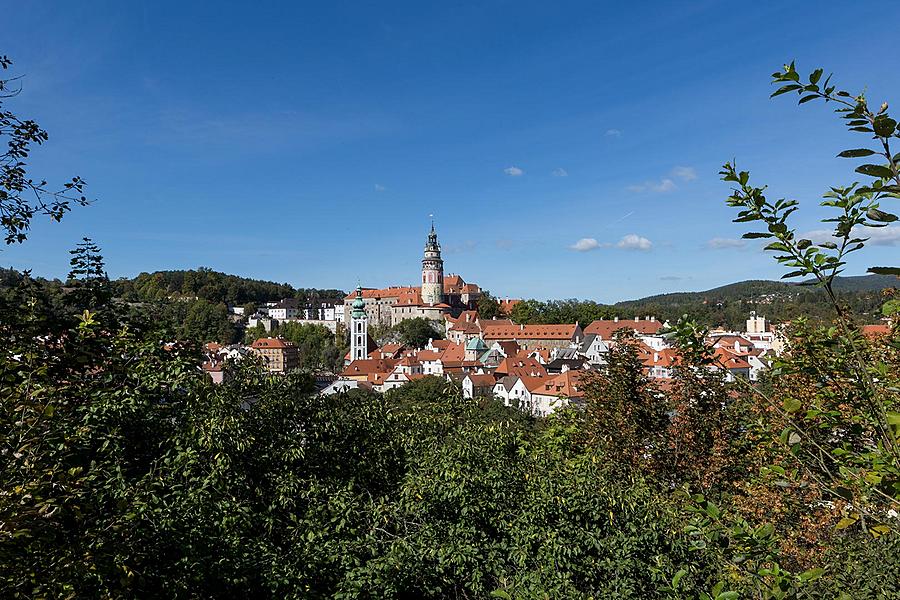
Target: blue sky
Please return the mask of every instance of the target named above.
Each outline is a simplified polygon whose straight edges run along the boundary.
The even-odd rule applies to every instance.
[[[833,158],[837,152],[866,142],[847,133],[824,104],[797,105],[788,97],[770,100],[769,74],[793,58],[804,73],[821,65],[852,93],[866,88],[872,102],[900,98],[900,80],[880,57],[897,57],[898,41],[871,26],[900,18],[900,3],[862,2],[866,18],[850,19],[846,2],[659,2],[437,2],[210,3],[20,2],[6,7],[2,53],[12,58],[25,90],[6,105],[19,114],[34,118],[50,132],[50,142],[31,157],[33,172],[54,182],[79,173],[99,202],[69,214],[60,225],[38,221],[27,244],[0,251],[0,263],[48,276],[65,276],[69,249],[85,234],[102,245],[111,277],[199,266],[306,287],[350,287],[416,283],[429,214],[434,213],[449,272],[459,273],[502,297],[588,298],[609,302],[668,291],[702,289],[743,279],[779,277],[782,272],[756,243],[738,244],[742,229],[724,203],[729,188],[716,177],[720,164],[734,158],[774,195],[801,199],[800,231],[820,229],[818,199],[827,186],[854,181],[853,162]],[[900,237],[894,228],[852,262],[847,274],[862,274],[868,265],[898,262]]]

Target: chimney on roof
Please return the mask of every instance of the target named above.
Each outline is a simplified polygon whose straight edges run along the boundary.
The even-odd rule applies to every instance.
[[[521,324],[520,327],[520,331],[524,331],[524,324]]]
[[[653,317],[650,317],[651,322],[655,322],[656,321],[655,316],[651,316]]]
[[[616,324],[619,320],[619,319],[618,316],[614,317],[614,321]]]
[[[649,315],[645,317],[646,322],[651,320],[651,318]]]

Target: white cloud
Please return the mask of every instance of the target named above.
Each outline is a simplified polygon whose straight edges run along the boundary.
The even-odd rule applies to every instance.
[[[570,246],[571,249],[580,252],[584,252],[596,249],[600,246],[599,242],[593,238],[582,238],[574,244]]]
[[[674,190],[676,186],[673,180],[669,178],[665,178],[658,181],[647,181],[642,184],[632,185],[627,187],[628,190],[634,192],[642,192],[649,191],[657,193],[665,193]]]
[[[867,244],[875,246],[900,246],[900,226],[888,226],[884,227],[861,227],[854,229],[853,235],[862,238],[868,238]],[[798,235],[799,238],[804,238],[809,239],[815,243],[827,242],[835,242],[837,241],[832,230],[819,229],[821,230],[814,230]]]
[[[605,136],[610,137],[617,137],[615,138],[621,137],[622,133],[620,130],[616,129],[609,129],[605,131]]]
[[[634,250],[649,251],[652,246],[652,242],[647,238],[634,234],[628,234],[621,239],[616,245],[619,249]]]
[[[516,177],[520,176],[524,174],[523,170],[519,168],[514,166],[509,167],[504,169],[504,173],[510,176]]]
[[[556,177],[567,177],[568,173],[565,169],[561,168],[557,168],[552,171],[552,175]]]
[[[742,239],[734,239],[730,238],[714,237],[706,243],[706,248],[718,250],[722,249],[741,248],[746,246],[746,241]]]
[[[685,166],[677,166],[672,169],[672,175],[677,178],[683,181],[691,181],[697,178],[696,172],[694,168]]]
[[[374,183],[374,190],[377,192],[383,192],[387,189],[384,185],[376,183],[375,185]]]
[[[888,226],[879,228],[865,227],[862,232],[864,236],[869,238],[868,244],[880,246],[900,246],[900,227],[896,226]]]
[[[685,166],[676,166],[670,172],[668,177],[664,177],[659,180],[654,180],[646,181],[641,184],[630,185],[626,188],[632,192],[646,192],[665,193],[675,190],[677,186],[673,178],[677,179],[683,182],[691,181],[697,178],[696,172],[694,168]]]

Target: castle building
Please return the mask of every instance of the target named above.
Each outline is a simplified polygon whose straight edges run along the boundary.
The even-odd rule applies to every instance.
[[[422,260],[421,286],[394,286],[380,289],[360,288],[356,294],[350,294],[344,298],[345,325],[351,326],[353,306],[358,298],[362,299],[368,322],[391,326],[403,320],[420,317],[436,321],[444,321],[447,315],[455,317],[464,311],[476,309],[481,292],[478,285],[465,282],[460,275],[444,275],[444,266],[437,234],[433,223],[427,237]]]

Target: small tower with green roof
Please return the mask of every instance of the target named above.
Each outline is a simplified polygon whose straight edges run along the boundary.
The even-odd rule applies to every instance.
[[[367,314],[365,308],[365,302],[362,296],[362,287],[358,286],[356,292],[356,297],[351,306],[352,310],[351,315],[351,342],[350,361],[367,359],[368,355],[367,333],[368,321]]]

